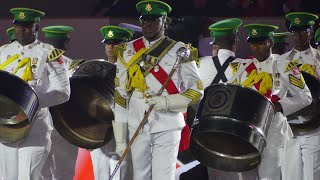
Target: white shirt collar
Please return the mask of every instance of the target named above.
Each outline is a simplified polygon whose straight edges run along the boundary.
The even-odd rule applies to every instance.
[[[41,42],[37,39],[31,43],[27,45],[23,46],[17,41],[13,42],[17,44],[18,48],[27,49],[31,49],[35,46]]]
[[[153,41],[148,41],[143,35],[143,41],[144,43],[146,48],[148,48],[152,46],[157,42],[165,36],[163,36]]]

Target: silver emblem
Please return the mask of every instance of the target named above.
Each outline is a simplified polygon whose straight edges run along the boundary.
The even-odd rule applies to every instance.
[[[144,61],[140,61],[139,64],[142,68],[145,64],[145,62]]]
[[[157,64],[154,68],[154,72],[159,72],[159,66]]]

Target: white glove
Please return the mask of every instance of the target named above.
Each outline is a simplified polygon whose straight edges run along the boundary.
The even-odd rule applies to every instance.
[[[119,122],[112,121],[113,128],[115,140],[116,142],[116,148],[115,153],[116,153],[120,156],[122,155],[125,150],[127,146],[127,139],[128,125],[127,123]]]
[[[148,99],[148,104],[149,106],[154,105],[154,110],[157,111],[167,111],[168,107],[168,100],[166,96],[154,96],[156,97],[152,97],[149,101]]]
[[[183,112],[187,111],[188,104],[192,101],[190,99],[182,95],[178,94],[172,94],[174,95],[162,96],[156,96],[151,98],[148,102],[149,106],[153,105],[153,104],[155,105],[154,108],[156,111],[164,111],[179,112]]]

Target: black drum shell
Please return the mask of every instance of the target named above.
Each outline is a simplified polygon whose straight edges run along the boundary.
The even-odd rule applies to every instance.
[[[79,66],[79,68],[74,72],[70,78],[71,93],[69,102],[50,108],[50,111],[52,115],[55,128],[62,137],[72,144],[79,147],[87,149],[95,149],[101,147],[109,142],[113,136],[112,122],[114,119],[113,109],[114,101],[113,97],[115,88],[114,81],[116,70],[116,66],[104,60],[88,60]]]
[[[27,136],[33,121],[36,115],[39,106],[39,102],[36,93],[32,87],[28,83],[24,81],[19,77],[5,71],[0,71],[0,77],[2,85],[0,87],[0,118],[8,117],[8,115],[12,117],[19,117],[19,120],[15,119],[14,118],[12,122],[0,123],[0,143],[11,143],[22,139]]]
[[[273,105],[271,101],[256,91],[255,90],[232,84],[215,84],[205,89],[204,97],[199,106],[196,123],[195,122],[192,131],[190,148],[194,157],[202,163],[214,169],[232,172],[243,172],[257,167],[261,160],[261,155],[266,145],[266,140],[267,134],[275,114]]]

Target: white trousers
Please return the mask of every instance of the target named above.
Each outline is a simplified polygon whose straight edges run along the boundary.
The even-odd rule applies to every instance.
[[[292,138],[292,132],[286,118],[281,113],[277,113],[275,116],[273,121],[270,126],[267,137],[267,142],[266,147],[263,152],[261,162],[259,166],[259,176],[261,180],[281,180],[282,174],[286,172],[280,170],[282,165],[285,161],[284,153],[285,147],[285,145],[290,138]]]
[[[94,179],[97,180],[108,180],[113,171],[112,167],[110,166],[110,162],[115,162],[114,159],[118,159],[117,155],[115,155],[115,141],[113,137],[106,145],[100,148],[94,150],[90,152],[93,166],[94,175]],[[117,179],[116,176],[114,176],[113,180],[132,180],[133,176],[132,172],[132,168],[131,155],[130,152],[126,159],[122,162],[120,168],[117,170],[120,171],[119,178]]]
[[[283,168],[287,171],[286,178],[282,178],[285,180],[320,180],[320,130],[311,135],[298,136],[289,140],[286,147],[286,152],[285,154],[286,158],[286,162]]]
[[[139,134],[137,138],[133,144],[131,148],[133,168],[134,180],[174,180],[175,178],[176,163],[181,135],[181,129],[177,129],[160,132],[151,134],[150,129],[149,123],[147,123]],[[136,130],[137,129],[129,125],[129,137],[131,138]]]
[[[41,171],[41,176],[42,180],[73,180],[73,178],[75,174],[75,167],[77,156],[78,151],[78,147],[75,146],[66,141],[55,129],[52,132],[51,137],[52,143],[51,150],[47,159]]]
[[[40,172],[42,168],[49,153],[51,145],[50,134],[51,136],[51,130],[49,131],[39,132],[35,133],[31,133],[24,139],[14,143],[10,144],[0,144],[0,180],[38,180],[40,177]]]

